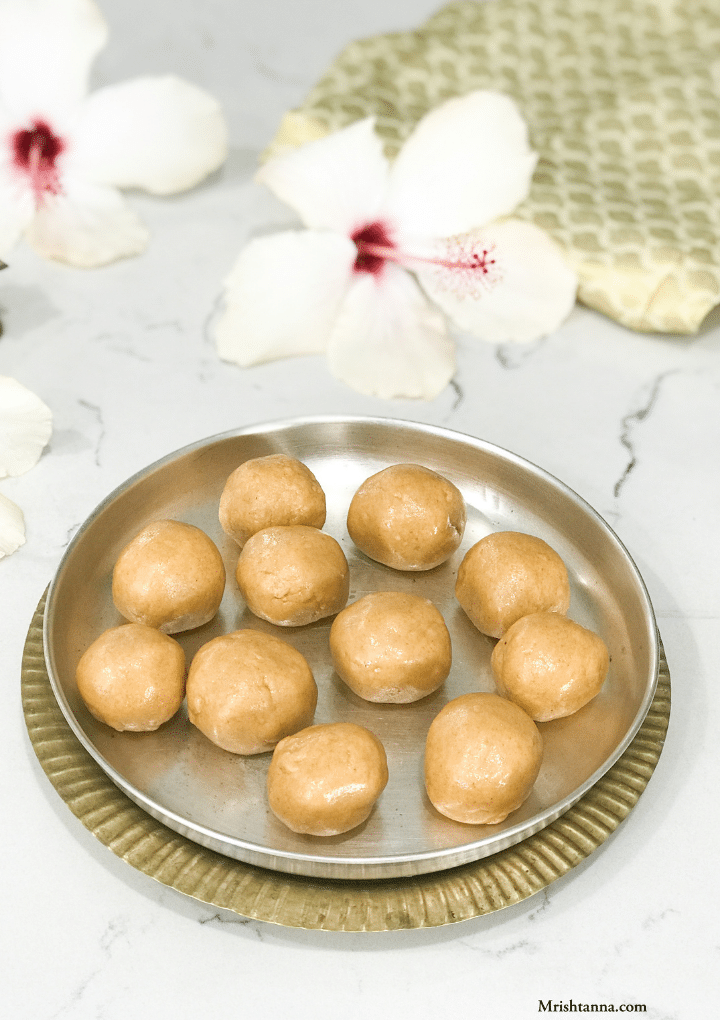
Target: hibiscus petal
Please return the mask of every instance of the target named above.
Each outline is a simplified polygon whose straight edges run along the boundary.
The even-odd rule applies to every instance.
[[[0,493],[0,558],[10,555],[25,543],[25,532],[24,517],[20,508],[11,500]]]
[[[348,292],[342,306],[328,346],[328,361],[333,374],[359,392],[388,399],[408,397],[432,400],[449,382],[455,371],[454,345],[448,335],[444,318],[427,300],[411,276],[397,266],[386,264],[379,278],[367,273],[358,276]]]
[[[405,143],[391,168],[389,190],[385,210],[404,237],[443,237],[467,231],[512,212],[527,195],[537,158],[529,147],[526,125],[515,103],[508,97],[492,91],[477,91],[462,97],[448,100],[423,117]]]
[[[7,108],[18,123],[40,114],[46,117],[63,119],[85,95],[90,65],[107,40],[107,26],[97,6],[90,0],[0,0],[0,93]]]
[[[374,127],[374,118],[366,118],[316,141],[310,142],[293,151],[269,160],[258,172],[256,178],[296,211],[307,226],[317,229],[332,229],[348,235],[376,217],[385,194],[389,165]]]
[[[140,254],[145,248],[149,238],[149,232],[137,215],[115,188],[65,180],[62,193],[56,196],[48,196],[38,210],[27,232],[27,240],[40,256],[83,268],[91,268],[104,265],[121,258]]]
[[[52,413],[42,400],[12,377],[0,376],[0,478],[23,474],[36,464],[51,435],[52,429]]]
[[[225,284],[225,310],[215,330],[218,353],[222,359],[246,366],[283,357],[323,352],[349,281],[356,250],[350,239],[329,232],[289,231],[251,240],[242,251]]]
[[[124,188],[139,187],[156,194],[172,194],[192,187],[223,163],[227,155],[227,128],[219,103],[207,92],[175,76],[143,77],[100,89],[87,98],[73,132],[73,142],[65,163],[66,172],[100,183]]]
[[[574,305],[578,279],[553,240],[542,230],[531,223],[510,219],[490,225],[477,234],[450,240],[446,243],[452,255],[473,250],[487,255],[486,261],[494,259],[486,275],[434,266],[418,267],[418,275],[423,288],[460,328],[490,342],[528,342],[549,334],[563,322]]]
[[[0,166],[0,258],[6,257],[34,216],[35,208],[31,188],[23,187]]]

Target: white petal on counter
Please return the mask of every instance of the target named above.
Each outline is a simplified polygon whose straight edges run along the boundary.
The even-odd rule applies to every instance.
[[[16,504],[0,493],[0,558],[10,555],[25,543],[25,529],[23,513]]]
[[[140,77],[99,89],[87,98],[74,128],[72,143],[66,163],[66,173],[92,182],[126,188],[141,188],[158,195],[174,194],[194,186],[223,163],[227,155],[227,126],[218,101],[206,91],[174,75]]]
[[[33,393],[13,378],[0,376],[0,477],[15,476],[25,473],[36,464],[49,440],[52,432],[52,413],[45,403]]]
[[[27,231],[27,241],[40,256],[81,268],[92,268],[108,264],[118,259],[141,254],[149,240],[149,232],[135,211],[118,190],[112,187],[85,182],[72,181],[66,183],[62,194],[53,196],[40,207]]]

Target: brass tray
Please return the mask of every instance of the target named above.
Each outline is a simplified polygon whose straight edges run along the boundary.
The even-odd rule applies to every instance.
[[[569,873],[605,842],[632,810],[645,789],[661,755],[670,715],[670,675],[661,645],[659,679],[653,701],[638,734],[616,764],[562,817],[513,847],[487,858],[451,870],[390,881],[320,881],[261,869],[204,848],[159,823],[123,794],[76,739],[58,706],[45,667],[43,633],[44,595],[34,614],[25,645],[22,664],[22,703],[30,740],[44,772],[68,808],[99,841],[136,870],[185,895],[240,916],[294,928],[335,932],[376,932],[436,927],[479,917],[522,902]]]
[[[93,512],[70,544],[49,589],[44,620],[45,657],[55,697],[72,731],[111,780],[143,810],[180,835],[221,854],[267,869],[328,879],[388,879],[444,870],[496,854],[544,828],[563,814],[615,763],[633,740],[651,704],[657,679],[658,643],[652,608],[636,566],[607,524],[571,490],[539,468],[493,445],[440,428],[386,419],[326,417],[298,419],[255,426],[200,441],[153,464],[120,486]],[[120,549],[150,520],[175,517],[200,526],[215,540],[224,557],[229,581],[219,613],[210,624],[179,636],[189,660],[200,645],[215,635],[248,626],[276,632],[306,655],[319,685],[317,722],[345,719],[365,725],[383,740],[391,778],[367,823],[352,832],[325,840],[290,833],[269,811],[264,788],[270,754],[244,758],[220,750],[191,725],[184,710],[154,734],[118,733],[93,719],[78,695],[74,677],[78,656],[103,629],[122,622],[111,598],[111,571]],[[571,581],[571,616],[601,634],[611,650],[611,669],[601,694],[572,718],[541,724],[545,746],[542,770],[527,802],[500,825],[466,826],[441,817],[426,799],[422,775],[424,740],[429,724],[445,702],[469,690],[495,690],[489,663],[493,643],[476,632],[454,598],[454,578],[462,555],[482,534],[509,528],[545,537],[567,563]],[[326,531],[342,542],[351,568],[351,601],[370,591],[387,588],[418,592],[432,599],[445,616],[453,641],[453,670],[442,689],[412,705],[372,705],[354,696],[334,673],[328,647],[329,620],[298,628],[275,628],[254,617],[245,607],[233,579],[238,547],[222,533],[216,513],[226,476],[242,460],[279,450],[298,457],[310,466],[328,495]],[[469,510],[464,542],[452,559],[434,570],[408,574],[373,563],[356,550],[345,529],[345,515],[354,490],[370,473],[397,461],[416,461],[441,471],[463,491]]]

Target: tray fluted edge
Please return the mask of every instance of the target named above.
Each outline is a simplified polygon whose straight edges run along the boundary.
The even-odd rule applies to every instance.
[[[45,666],[42,624],[47,591],[35,610],[24,647],[21,674],[22,705],[29,737],[42,769],[67,807],[101,843],[136,870],[190,897],[248,918],[295,928],[341,932],[373,932],[435,927],[467,920],[517,904],[558,880],[592,854],[630,814],[653,774],[662,751],[670,716],[670,675],[662,644],[657,690],[641,729],[620,759],[572,808],[550,825],[516,845],[488,858],[445,871],[401,879],[369,881],[316,880],[269,871],[229,858],[194,843],[150,817],[115,785],[76,739],[55,699]]]

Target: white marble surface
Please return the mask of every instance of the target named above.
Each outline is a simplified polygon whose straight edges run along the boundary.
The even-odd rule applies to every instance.
[[[507,350],[460,338],[457,382],[431,403],[385,402],[356,395],[333,380],[319,357],[241,371],[218,360],[206,331],[222,278],[247,234],[284,216],[260,200],[249,175],[284,109],[299,101],[338,49],[353,37],[414,25],[435,8],[433,0],[364,3],[189,0],[149,4],[136,0],[103,0],[112,38],[98,65],[97,82],[120,80],[136,73],[175,70],[211,89],[226,106],[234,150],[226,167],[195,192],[169,200],[135,199],[154,234],[146,255],[90,273],[49,265],[21,247],[0,279],[0,306],[5,332],[0,342],[0,374],[14,376],[40,394],[54,411],[55,436],[37,468],[1,487],[27,514],[27,545],[0,564],[2,687],[0,722],[3,906],[3,1015],[18,1020],[115,1020],[134,1017],[240,1016],[268,1020],[282,1016],[431,1018],[445,1012],[490,1020],[521,1020],[539,1013],[539,1000],[610,1005],[639,1002],[653,1020],[705,1020],[717,1015],[716,970],[720,945],[716,861],[720,824],[713,802],[720,778],[716,736],[720,718],[716,671],[720,650],[717,523],[720,509],[720,315],[693,338],[637,336],[588,310],[578,307],[557,334],[529,348]],[[167,889],[126,866],[81,827],[44,777],[27,736],[19,699],[20,654],[34,608],[76,528],[102,498],[136,469],[188,442],[245,424],[294,415],[342,412],[400,417],[451,427],[511,449],[558,475],[603,514],[630,549],[649,587],[671,668],[673,700],[669,736],[655,775],[631,816],[593,856],[547,891],[505,911],[441,929],[374,935],[293,931],[224,914]]]

